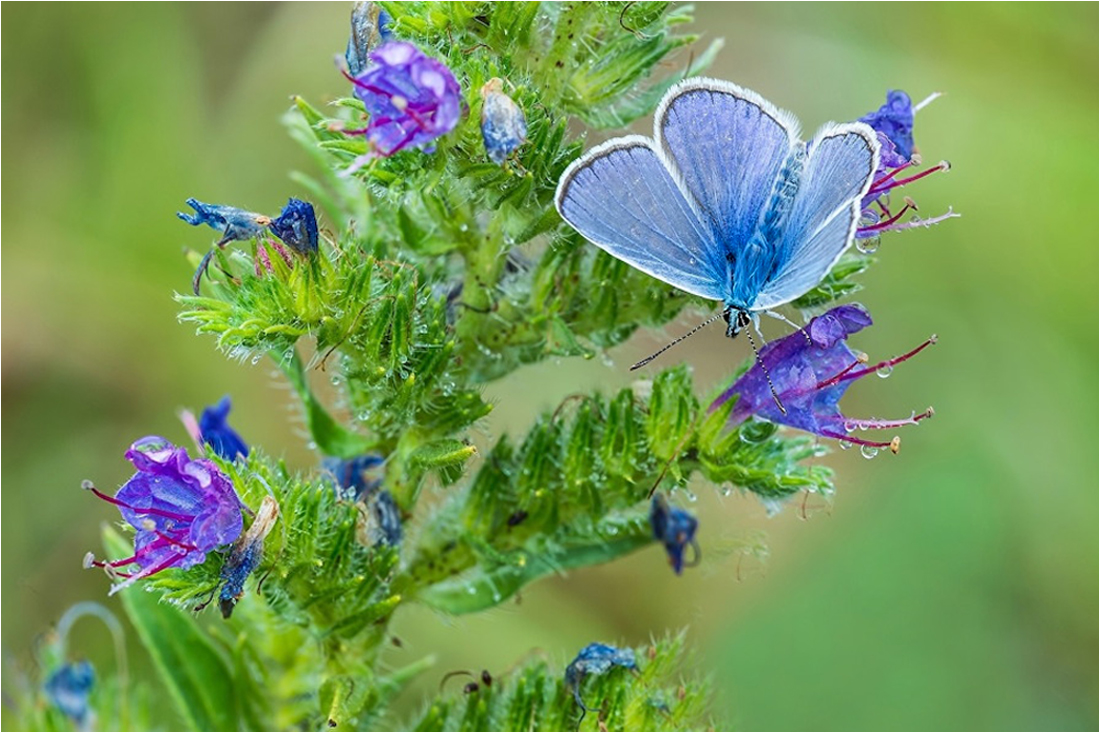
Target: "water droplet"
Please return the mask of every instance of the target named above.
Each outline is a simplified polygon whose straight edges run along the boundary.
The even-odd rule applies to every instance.
[[[876,252],[880,244],[880,240],[877,236],[864,239],[856,239],[856,249],[863,254],[872,254]]]
[[[884,379],[889,377],[893,371],[893,366],[888,364],[880,367],[876,370],[877,376]]]
[[[331,385],[338,386],[341,382],[342,381],[340,376],[336,375],[335,375],[330,378]]]
[[[838,447],[842,450],[847,450],[852,447],[852,443],[841,439],[838,443]]]
[[[879,449],[876,447],[868,445],[861,445],[860,452],[863,457],[867,459],[871,459],[875,457],[879,453]]]
[[[475,595],[477,592],[476,588],[472,585],[470,585],[466,587],[466,592],[470,595]]]
[[[258,364],[259,362],[262,358],[262,354],[255,354],[251,359],[251,364],[254,365]]]
[[[369,410],[362,410],[357,413],[356,417],[359,421],[365,422],[369,419],[370,415]]]
[[[684,489],[683,493],[686,500],[693,503],[697,501],[698,498],[696,494],[690,490]]]
[[[845,432],[850,433],[856,430],[859,426],[858,422],[852,421],[846,421],[844,424],[844,428]]]
[[[728,486],[723,486],[720,491],[721,495],[724,497],[728,497],[732,495],[733,491],[732,487]]]

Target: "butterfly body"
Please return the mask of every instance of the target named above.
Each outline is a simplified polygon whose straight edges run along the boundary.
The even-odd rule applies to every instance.
[[[852,242],[858,222],[861,198],[869,191],[878,161],[879,145],[873,130],[863,123],[825,125],[808,145],[799,139],[797,120],[753,92],[723,81],[701,78],[684,80],[668,92],[656,111],[654,139],[633,135],[608,141],[581,156],[562,175],[555,202],[561,216],[591,242],[621,260],[681,290],[723,303],[728,335],[735,336],[761,312],[766,312],[798,297],[816,285]]]

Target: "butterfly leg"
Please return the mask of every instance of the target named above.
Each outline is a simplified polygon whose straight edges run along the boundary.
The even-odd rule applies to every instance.
[[[789,325],[796,330],[801,330],[810,344],[811,341],[810,336],[806,331],[804,326],[801,326],[795,323],[779,312],[770,310],[766,310],[762,312],[768,316],[781,321]]]

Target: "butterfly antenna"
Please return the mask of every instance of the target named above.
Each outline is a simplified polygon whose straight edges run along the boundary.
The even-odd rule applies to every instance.
[[[724,315],[721,312],[709,318],[699,325],[687,333],[677,338],[646,358],[636,363],[630,367],[630,371],[636,370],[646,365],[668,350],[692,336],[705,327]]]
[[[787,411],[782,403],[766,366],[760,355],[753,337],[750,331],[746,329],[745,333],[755,354],[757,361],[763,372],[772,394],[774,400],[781,413],[786,415]]]

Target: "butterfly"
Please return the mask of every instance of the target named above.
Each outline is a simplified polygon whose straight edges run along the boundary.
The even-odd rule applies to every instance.
[[[728,336],[734,337],[762,312],[782,318],[772,310],[803,295],[821,281],[852,242],[859,221],[861,200],[871,187],[880,154],[875,131],[864,123],[826,124],[808,144],[799,139],[798,119],[753,92],[726,81],[691,77],[670,88],[656,110],[654,139],[633,135],[612,139],[587,152],[568,167],[559,181],[554,203],[562,218],[594,245],[636,268],[683,291],[723,303]]]

